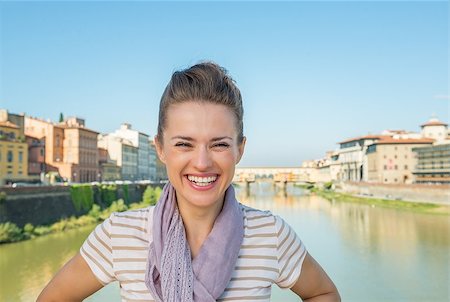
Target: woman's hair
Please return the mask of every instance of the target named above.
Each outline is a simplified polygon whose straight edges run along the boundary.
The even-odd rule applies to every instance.
[[[163,132],[166,126],[167,118],[167,110],[171,105],[191,101],[218,104],[224,105],[232,110],[236,118],[236,127],[238,135],[238,141],[240,144],[243,140],[243,107],[241,94],[234,81],[227,73],[226,69],[212,62],[204,62],[193,66],[184,70],[174,72],[161,98],[159,110],[158,133],[157,138],[162,145],[163,140]]]

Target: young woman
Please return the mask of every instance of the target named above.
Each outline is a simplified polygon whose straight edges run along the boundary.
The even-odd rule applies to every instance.
[[[155,140],[158,156],[166,166],[169,182],[156,206],[140,210],[113,214],[92,232],[81,248],[79,253],[62,268],[39,296],[38,301],[81,301],[110,282],[117,280],[120,284],[122,301],[193,301],[197,302],[226,301],[270,301],[271,287],[274,283],[283,288],[289,288],[305,301],[341,301],[337,289],[325,272],[306,250],[303,244],[292,229],[283,219],[268,212],[246,207],[237,201],[231,184],[237,164],[243,155],[246,139],[243,134],[243,106],[240,92],[224,69],[213,63],[202,63],[173,74],[160,102],[158,133]]]

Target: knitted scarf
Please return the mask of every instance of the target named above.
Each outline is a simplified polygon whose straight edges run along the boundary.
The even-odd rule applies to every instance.
[[[153,239],[149,249],[145,279],[145,283],[157,302],[209,302],[216,301],[221,295],[229,282],[237,260],[244,233],[244,227],[243,214],[235,197],[234,188],[230,185],[225,194],[223,208],[216,219],[212,230],[202,245],[198,254],[192,261],[190,249],[187,241],[183,222],[178,210],[175,190],[169,182],[164,188],[161,196],[154,210],[153,223]]]

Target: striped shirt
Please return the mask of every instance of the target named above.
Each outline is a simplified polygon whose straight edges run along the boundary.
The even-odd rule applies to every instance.
[[[240,301],[253,302],[270,301],[271,291],[271,285],[276,284],[282,288],[290,288],[294,285],[300,274],[303,261],[306,255],[306,249],[301,241],[289,225],[281,218],[267,211],[258,210],[241,205],[244,215],[244,236],[237,261],[230,282],[218,301]],[[148,251],[153,236],[151,230],[154,206],[143,209],[118,213],[114,213],[90,234],[80,249],[81,254],[98,280],[104,285],[114,281],[119,281],[122,301],[155,301],[144,283]]]

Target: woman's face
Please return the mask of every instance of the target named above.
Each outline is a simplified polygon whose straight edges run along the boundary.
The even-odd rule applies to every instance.
[[[245,141],[240,145],[237,140],[236,119],[232,111],[223,105],[191,101],[169,106],[167,113],[166,126],[163,134],[162,145],[155,141],[159,157],[166,166],[168,177],[177,192],[177,202],[196,207],[210,207],[222,203],[225,191],[232,181],[235,170],[235,166],[239,161],[243,153]]]

